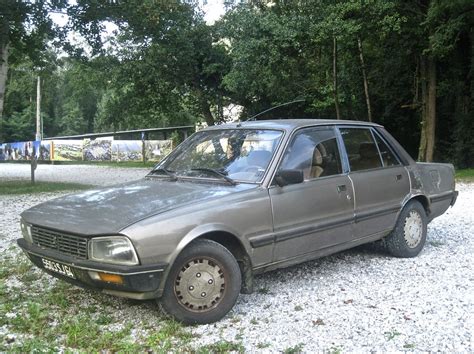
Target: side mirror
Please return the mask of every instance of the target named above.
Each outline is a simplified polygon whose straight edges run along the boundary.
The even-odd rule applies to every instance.
[[[289,169],[287,170],[279,170],[276,175],[275,178],[275,182],[281,187],[292,184],[295,184],[302,183],[304,180],[303,170]]]

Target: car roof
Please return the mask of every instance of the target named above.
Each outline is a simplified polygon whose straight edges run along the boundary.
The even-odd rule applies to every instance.
[[[320,125],[350,125],[371,126],[382,127],[379,124],[362,121],[327,119],[275,119],[273,120],[264,120],[230,123],[208,127],[207,129],[237,128],[267,129],[277,129],[290,131],[302,127]]]

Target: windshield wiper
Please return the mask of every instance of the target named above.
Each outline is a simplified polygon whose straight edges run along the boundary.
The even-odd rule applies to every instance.
[[[192,168],[191,171],[197,171],[208,172],[213,174],[216,176],[225,180],[232,185],[236,185],[237,183],[231,178],[227,176],[222,172],[218,170],[210,168]]]
[[[161,173],[167,175],[173,181],[177,181],[178,178],[177,177],[174,173],[165,168],[159,168],[152,170],[149,174],[149,175],[153,175],[156,173]]]

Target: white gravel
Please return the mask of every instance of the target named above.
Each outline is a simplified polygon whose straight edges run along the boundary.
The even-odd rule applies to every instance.
[[[152,168],[126,168],[88,165],[48,165],[38,164],[35,173],[35,179],[39,181],[66,182],[87,184],[94,185],[108,185],[135,180],[145,176]],[[10,163],[0,163],[0,183],[4,180],[9,180],[30,179],[31,172],[31,168],[29,164]]]
[[[297,266],[260,275],[255,279],[256,293],[249,295],[241,295],[234,309],[226,318],[215,324],[193,327],[189,329],[196,336],[191,344],[196,347],[224,340],[242,343],[249,352],[280,352],[290,348],[297,348],[304,352],[324,351],[362,352],[411,351],[474,352],[473,336],[474,326],[474,239],[474,184],[458,184],[457,189],[461,192],[456,205],[429,225],[427,244],[421,254],[413,259],[399,259],[391,257],[373,247],[358,248]],[[124,325],[133,319],[135,336],[146,336],[149,326],[158,316],[153,302],[138,303],[93,293],[79,289],[76,294],[81,302],[102,301],[112,308]],[[60,195],[60,193],[29,196],[0,196],[0,239],[0,257],[16,251],[9,246],[20,236],[18,225],[20,212],[35,204]],[[124,179],[139,177],[142,172],[134,169],[112,169],[87,166],[48,166],[47,177],[70,181],[97,184],[106,184]],[[16,176],[13,167],[0,163],[0,182],[6,176]],[[53,175],[53,171],[60,171],[61,175]]]

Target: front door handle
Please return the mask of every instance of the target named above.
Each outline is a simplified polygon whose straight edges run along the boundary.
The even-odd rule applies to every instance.
[[[398,181],[402,179],[402,175],[400,174],[399,173],[396,177],[397,182]]]
[[[341,185],[337,186],[337,190],[339,194],[340,193],[343,192],[347,190],[346,185]]]

